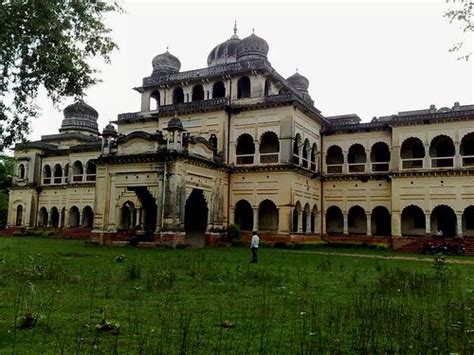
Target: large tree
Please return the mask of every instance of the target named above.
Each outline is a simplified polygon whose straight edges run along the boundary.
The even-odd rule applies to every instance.
[[[470,46],[472,43],[472,33],[474,30],[473,20],[474,0],[445,0],[449,5],[449,9],[445,12],[444,16],[448,19],[450,23],[454,23],[458,25],[462,32],[467,34],[467,41],[471,41]],[[468,60],[472,54],[472,47],[466,48],[464,40],[454,44],[450,51],[459,53],[460,55],[457,59],[463,59]]]
[[[117,47],[109,35],[111,31],[104,22],[104,15],[122,10],[116,1],[83,0],[0,0],[0,130],[1,148],[7,147],[17,141],[24,139],[29,130],[29,119],[37,116],[38,110],[35,103],[39,90],[43,88],[56,105],[64,97],[82,97],[85,89],[98,82],[97,71],[91,66],[90,59],[94,57],[102,57],[106,62],[110,61],[110,53]]]

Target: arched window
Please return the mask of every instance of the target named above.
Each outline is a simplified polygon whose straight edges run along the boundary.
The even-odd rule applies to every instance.
[[[213,84],[212,98],[221,98],[225,97],[226,93],[226,91],[224,83],[221,81],[219,81]]]
[[[433,209],[430,216],[431,228],[431,233],[435,234],[440,231],[443,237],[455,237],[457,233],[457,220],[456,215],[454,211],[451,207],[444,205],[440,205]]]
[[[89,206],[85,206],[82,212],[82,226],[88,228],[92,228],[93,224],[94,214],[92,208]]]
[[[271,200],[265,200],[260,203],[258,217],[259,215],[259,222],[258,226],[260,231],[277,231],[279,222],[278,210],[276,206]]]
[[[184,95],[183,88],[181,87],[176,87],[173,91],[173,104],[179,104],[184,102]]]
[[[251,231],[253,227],[253,210],[251,204],[246,200],[239,200],[235,206],[234,213],[234,223],[239,225],[240,229],[244,231]]]
[[[150,101],[150,110],[158,110],[158,109],[161,104],[160,92],[157,90],[156,90],[152,92],[150,96],[151,100]]]
[[[302,212],[302,207],[300,202],[298,201],[297,201],[293,210],[292,217],[292,232],[297,233],[299,230],[299,221],[300,217],[299,217]]]
[[[312,146],[310,156],[310,170],[316,172],[317,170],[317,146],[315,142]]]
[[[25,166],[24,164],[20,164],[18,168],[18,178],[22,180],[25,179]]]
[[[269,95],[269,81],[267,80],[265,80],[264,87],[264,95],[265,97]]]
[[[451,138],[445,135],[439,135],[431,141],[429,153],[431,158],[431,168],[437,168],[454,167],[454,159],[455,149],[454,144]]]
[[[419,206],[411,205],[404,208],[402,212],[401,219],[401,224],[402,228],[401,232],[402,236],[424,236],[426,233],[426,222],[425,215],[423,211]]]
[[[135,207],[133,203],[129,201],[127,201],[122,205],[121,210],[121,219],[120,224],[123,229],[131,229],[134,225]]]
[[[326,156],[327,173],[342,173],[342,169],[344,161],[344,159],[341,147],[337,146],[338,145],[334,145],[329,147],[327,151]]]
[[[295,138],[294,139],[292,152],[293,154],[293,163],[297,165],[299,165],[300,161],[300,154],[301,138],[300,134],[296,134]]]
[[[362,207],[358,206],[354,206],[349,209],[348,218],[348,230],[349,234],[354,235],[358,234],[361,235],[367,233],[367,220],[365,211]]]
[[[332,206],[327,209],[326,214],[326,233],[329,234],[342,234],[343,232],[343,216],[342,212],[340,208],[336,206]]]
[[[197,101],[204,100],[204,90],[202,85],[200,84],[196,84],[192,89],[192,101]]]
[[[348,167],[350,173],[361,173],[365,172],[366,156],[365,148],[360,144],[354,144],[349,148],[348,155]]]
[[[474,167],[474,132],[466,135],[462,138],[461,142],[460,151],[462,158],[462,166],[465,167]]]
[[[58,184],[62,183],[62,177],[63,171],[61,165],[57,164],[54,167],[54,184]]]
[[[400,150],[400,154],[402,162],[402,169],[416,169],[423,168],[423,160],[425,156],[425,150],[422,141],[418,138],[412,137],[407,139],[403,142]]]
[[[237,143],[236,150],[237,164],[253,164],[254,162],[255,146],[253,138],[248,134],[243,134],[238,138]]]
[[[45,165],[43,168],[43,184],[51,184],[52,182],[52,173],[51,168],[49,165]]]
[[[249,98],[251,95],[251,86],[249,77],[245,76],[241,77],[238,81],[237,96],[238,99],[243,98]]]
[[[304,168],[308,168],[309,164],[308,157],[308,153],[310,148],[310,144],[308,139],[305,139],[305,140],[302,147],[302,165]]]
[[[72,169],[72,175],[73,173],[72,180],[74,182],[82,182],[83,180],[84,171],[82,163],[83,162],[77,161],[75,162],[74,163]]]
[[[280,149],[278,136],[273,132],[269,132],[264,133],[261,138],[259,150],[260,154],[260,163],[264,164],[271,163],[279,163],[279,151]]]
[[[311,211],[310,207],[308,203],[306,203],[302,212],[302,229],[303,233],[309,233],[310,231],[310,227],[308,224],[308,222],[310,222],[311,215]]]
[[[86,181],[96,181],[96,166],[93,162],[89,161],[87,164],[86,175]]]
[[[79,219],[80,218],[80,214],[79,210],[76,206],[72,206],[70,209],[69,214],[69,218],[68,223],[69,227],[78,227],[80,222]]]
[[[23,209],[22,205],[18,205],[16,211],[16,226],[20,226],[23,225]]]
[[[389,169],[390,157],[390,152],[389,148],[387,144],[383,142],[377,142],[372,146],[370,155],[371,159],[371,168],[373,172],[388,172],[390,168]]]
[[[388,209],[382,206],[378,206],[372,210],[371,219],[371,226],[372,234],[376,236],[391,236],[391,217],[390,213]]]

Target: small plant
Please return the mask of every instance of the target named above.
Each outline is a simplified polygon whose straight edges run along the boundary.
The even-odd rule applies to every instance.
[[[232,242],[237,241],[241,239],[241,234],[240,227],[236,224],[230,224],[227,229],[227,236],[230,242]]]
[[[119,255],[115,257],[115,262],[117,263],[121,263],[125,262],[125,256],[123,255]]]
[[[433,262],[433,267],[437,276],[442,277],[445,275],[447,268],[446,260],[445,255],[441,253],[437,253],[434,257]]]
[[[140,266],[134,263],[130,264],[129,264],[127,268],[127,276],[128,280],[137,280],[141,278],[141,273]]]
[[[24,313],[20,318],[18,324],[18,328],[23,329],[32,329],[36,327],[38,320],[39,322],[40,317],[39,313],[34,312],[30,309],[27,309]]]
[[[105,309],[103,309],[102,312],[102,318],[101,320],[95,327],[98,332],[109,332],[114,335],[118,335],[119,334],[120,324],[117,322],[108,319],[107,314]]]

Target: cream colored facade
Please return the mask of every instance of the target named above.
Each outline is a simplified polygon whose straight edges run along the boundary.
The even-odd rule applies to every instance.
[[[230,223],[238,223],[243,231],[259,230],[263,237],[276,239],[313,238],[334,235],[350,238],[369,237],[426,237],[437,233],[447,237],[474,237],[474,106],[455,105],[451,108],[419,110],[375,119],[363,124],[356,115],[325,117],[317,109],[308,93],[309,80],[297,73],[285,80],[273,69],[267,59],[268,44],[254,34],[240,41],[235,32],[231,39],[216,47],[208,57],[209,68],[180,72],[180,61],[168,52],[153,58],[153,73],[136,89],[142,97],[140,111],[121,115],[100,134],[96,128],[97,112],[82,102],[65,108],[65,118],[59,134],[46,136],[40,141],[16,146],[17,174],[10,194],[9,227],[56,227],[66,235],[82,232],[103,243],[111,243],[136,237],[157,243],[180,243],[203,244],[219,240]]]

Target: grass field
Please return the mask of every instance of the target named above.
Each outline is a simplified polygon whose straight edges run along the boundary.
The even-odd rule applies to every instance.
[[[122,248],[88,247],[82,241],[18,238],[0,238],[0,354],[78,353],[109,354],[229,354],[252,353],[279,354],[356,353],[474,353],[474,266],[402,260],[384,260],[346,256],[324,255],[272,249],[260,249],[260,264],[249,264],[250,252],[245,248],[225,248],[182,250],[161,250]],[[340,248],[317,251],[348,252]]]

